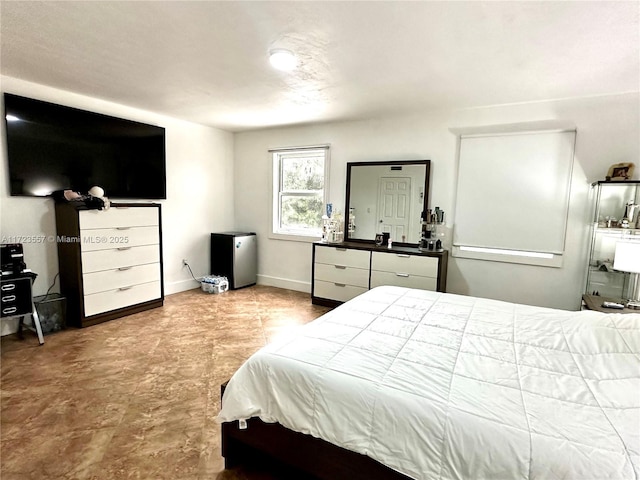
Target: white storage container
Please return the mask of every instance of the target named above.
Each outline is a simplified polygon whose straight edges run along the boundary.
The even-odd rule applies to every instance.
[[[204,292],[217,294],[225,292],[229,289],[229,283],[227,277],[219,276],[215,276],[207,276],[202,278],[201,283],[201,288]]]

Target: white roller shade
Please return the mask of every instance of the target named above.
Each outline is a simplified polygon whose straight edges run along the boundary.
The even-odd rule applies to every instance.
[[[546,253],[561,255],[564,249],[575,138],[575,131],[533,132],[461,137],[453,245],[460,247],[464,246]]]

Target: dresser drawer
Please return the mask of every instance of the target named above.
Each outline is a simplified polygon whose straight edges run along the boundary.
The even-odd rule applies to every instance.
[[[437,278],[438,274],[438,258],[414,255],[410,255],[393,253],[372,252],[372,271],[379,271],[423,276]]]
[[[85,316],[89,316],[134,305],[148,301],[157,299],[161,297],[161,288],[159,280],[129,287],[125,287],[88,295],[84,295],[84,304]]]
[[[371,288],[384,285],[402,286],[403,287],[435,291],[437,288],[437,277],[429,277],[404,273],[399,273],[376,271],[371,271]]]
[[[366,292],[369,288],[342,284],[338,283],[324,281],[315,279],[314,282],[314,296],[316,297],[345,302],[361,294]]]
[[[87,295],[134,285],[156,281],[160,281],[160,263],[153,263],[151,264],[141,265],[129,267],[122,267],[110,270],[87,273],[83,274],[83,282],[84,294]]]
[[[142,227],[128,227],[110,228],[92,229],[82,232],[81,243],[82,251],[88,251],[112,249],[123,247],[128,247],[157,244],[159,243],[159,234],[157,226],[144,226]]]
[[[330,247],[325,247],[315,246],[315,262],[318,263],[351,267],[369,269],[370,263],[370,251]]]
[[[159,226],[159,211],[157,207],[113,207],[107,210],[88,210],[79,212],[79,224],[81,230],[123,227],[144,226]]]
[[[160,262],[160,251],[158,245],[146,245],[148,246],[128,247],[121,247],[116,249],[92,251],[82,253],[82,266],[83,274],[99,271],[112,270],[116,268],[156,263]]]
[[[369,270],[365,269],[332,265],[315,263],[314,268],[314,277],[315,279],[324,281],[368,288],[369,282]]]
[[[32,313],[31,279],[27,278],[19,278],[21,279],[7,280],[0,282],[0,317],[18,316]]]

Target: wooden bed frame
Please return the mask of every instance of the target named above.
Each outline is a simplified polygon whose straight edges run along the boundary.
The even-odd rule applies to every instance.
[[[411,478],[397,472],[367,456],[347,450],[320,439],[290,430],[276,423],[272,424],[264,423],[258,418],[252,418],[247,421],[247,428],[241,430],[235,421],[222,424],[222,454],[225,459],[225,468],[229,469],[241,466],[253,467],[260,466],[270,470],[277,470],[283,475],[277,478],[293,478],[300,480],[411,480]],[[227,382],[221,385],[221,395],[224,394]]]

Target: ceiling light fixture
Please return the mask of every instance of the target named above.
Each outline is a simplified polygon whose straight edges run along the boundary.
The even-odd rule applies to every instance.
[[[273,67],[279,70],[288,71],[292,70],[296,68],[298,62],[296,57],[291,51],[283,49],[274,49],[269,52],[270,56],[270,62]]]

